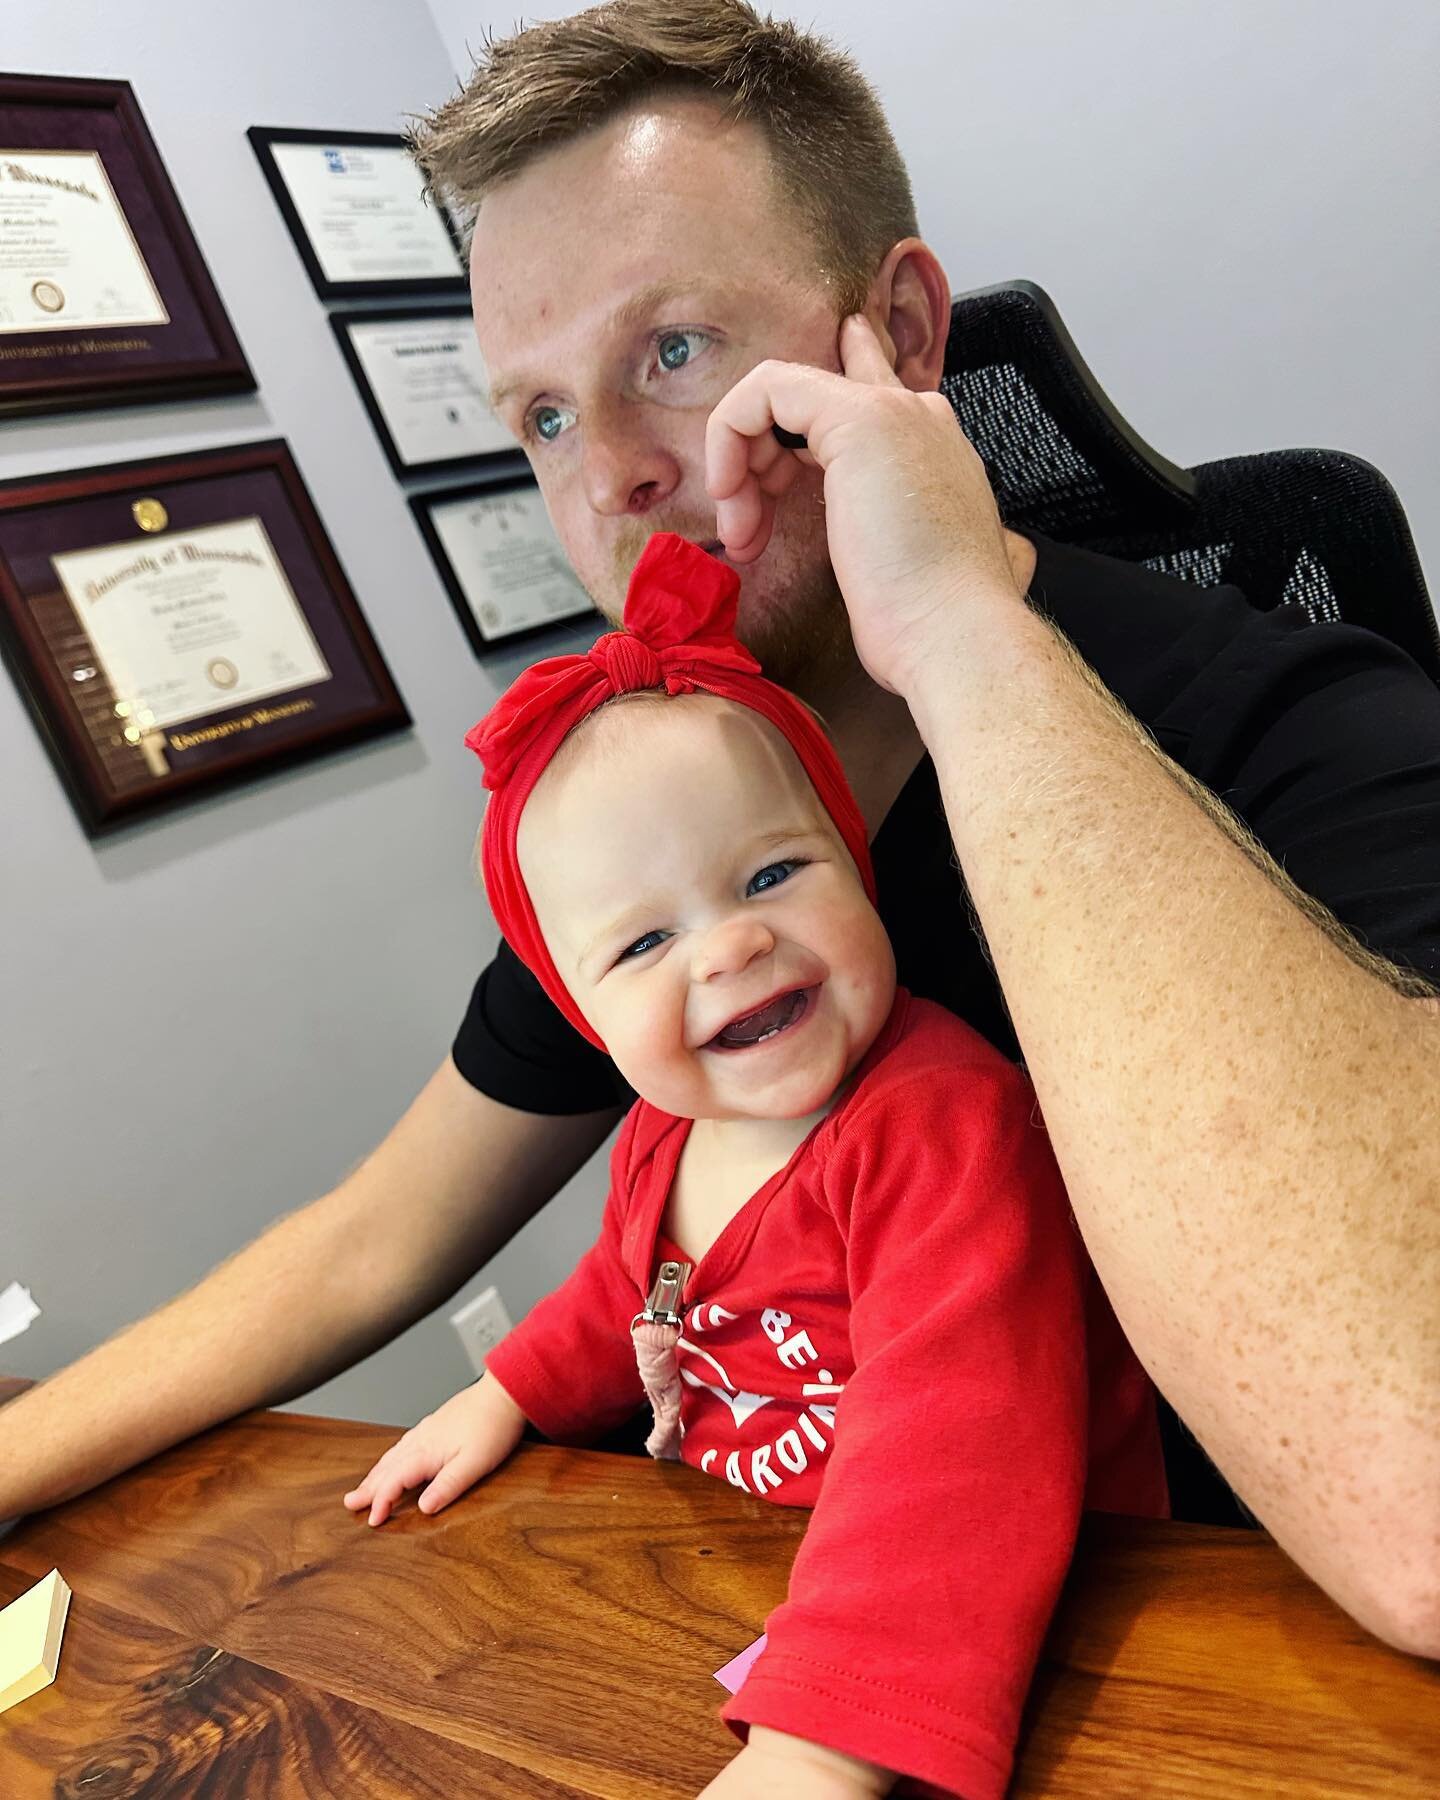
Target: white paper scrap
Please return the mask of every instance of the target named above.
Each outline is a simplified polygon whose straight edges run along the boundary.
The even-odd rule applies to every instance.
[[[13,1281],[0,1292],[0,1345],[24,1332],[41,1313],[27,1288]]]

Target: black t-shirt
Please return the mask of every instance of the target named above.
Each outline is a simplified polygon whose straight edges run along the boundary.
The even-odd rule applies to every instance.
[[[1203,588],[1103,556],[1037,539],[1032,599],[1176,761],[1228,803],[1302,889],[1321,900],[1371,949],[1440,983],[1440,692],[1407,656],[1371,633],[1339,623],[1315,623],[1297,606],[1259,613],[1233,587]],[[985,957],[953,852],[933,764],[926,757],[903,788],[872,843],[880,912],[896,951],[898,980],[912,992],[948,1006],[1014,1059],[1019,1052],[992,968]],[[511,1107],[554,1116],[628,1104],[635,1097],[611,1063],[564,1020],[505,942],[480,978],[452,1049],[457,1068],[473,1086]],[[1168,1420],[1167,1456],[1177,1517],[1236,1518],[1228,1489]]]

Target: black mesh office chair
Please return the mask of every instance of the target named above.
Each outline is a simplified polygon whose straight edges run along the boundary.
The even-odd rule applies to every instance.
[[[1083,362],[1048,295],[1029,282],[1013,282],[959,296],[953,302],[942,387],[987,467],[1006,523],[1209,585],[1234,582],[1257,607],[1300,605],[1317,625],[1339,620],[1366,626],[1401,646],[1440,683],[1440,636],[1404,512],[1384,476],[1360,459],[1335,451],[1290,450],[1224,459],[1186,471],[1170,463],[1141,440],[1115,410]]]

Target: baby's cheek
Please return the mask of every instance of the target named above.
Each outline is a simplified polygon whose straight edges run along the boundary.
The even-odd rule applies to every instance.
[[[850,905],[834,909],[830,918],[829,947],[832,958],[858,976],[893,966],[893,955],[887,934],[877,914],[867,905]]]
[[[709,1110],[706,1099],[707,1089],[692,1057],[648,1055],[642,1053],[622,1061],[618,1056],[615,1061],[622,1075],[641,1098],[660,1110],[678,1117],[701,1117]]]
[[[622,1006],[608,1006],[610,1035],[600,1032],[621,1074],[642,1097],[664,1110],[679,1113],[693,1096],[693,1085],[697,1078],[692,1054],[685,1049],[683,1008],[667,993],[635,993]]]
[[[838,921],[829,947],[832,975],[849,994],[856,1010],[863,1017],[855,1020],[877,1030],[888,1013],[895,986],[895,960],[889,938],[875,913],[855,908]]]

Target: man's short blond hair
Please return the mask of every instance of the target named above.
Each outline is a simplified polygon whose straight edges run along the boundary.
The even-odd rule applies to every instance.
[[[683,92],[711,97],[727,116],[757,126],[768,145],[779,188],[809,232],[822,268],[835,287],[839,313],[857,310],[891,245],[918,232],[909,178],[876,95],[849,56],[790,22],[763,18],[744,0],[612,0],[566,19],[535,24],[506,38],[487,37],[470,78],[455,96],[414,124],[409,142],[434,191],[467,215],[492,190],[538,157],[654,97]]]

